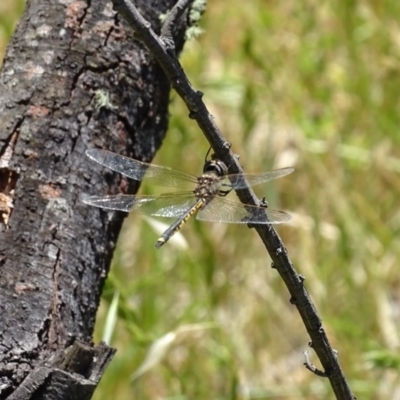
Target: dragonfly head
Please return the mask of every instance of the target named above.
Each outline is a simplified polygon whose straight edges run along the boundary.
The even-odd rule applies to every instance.
[[[203,172],[204,173],[212,173],[218,176],[223,176],[227,174],[228,173],[228,169],[226,165],[221,161],[217,159],[212,158],[211,160],[207,160],[204,165]]]

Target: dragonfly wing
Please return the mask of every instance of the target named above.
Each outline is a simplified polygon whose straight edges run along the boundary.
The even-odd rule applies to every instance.
[[[246,205],[228,200],[221,197],[217,197],[212,200],[202,209],[197,214],[197,219],[205,221],[228,223],[247,223],[270,224],[277,224],[285,222],[291,219],[290,215],[282,211],[269,209],[269,208]]]
[[[137,181],[141,181],[145,179],[155,184],[166,187],[187,188],[193,188],[197,182],[197,177],[192,175],[169,168],[143,162],[101,149],[90,149],[86,151],[86,155],[90,158],[103,166]]]
[[[161,217],[178,218],[189,210],[198,201],[193,197],[193,193],[184,194],[180,193],[151,196],[121,195],[91,196],[84,197],[82,200],[86,204],[110,210],[124,211],[127,212],[134,211],[142,214]]]
[[[105,196],[86,196],[82,197],[82,201],[86,204],[93,206],[110,210],[114,210],[127,212],[131,211],[137,200],[136,196],[130,195],[107,195]]]
[[[260,173],[238,174],[232,174],[224,176],[221,180],[221,190],[242,189],[248,186],[253,186],[273,180],[284,176],[289,174],[295,170],[291,167],[288,167]]]

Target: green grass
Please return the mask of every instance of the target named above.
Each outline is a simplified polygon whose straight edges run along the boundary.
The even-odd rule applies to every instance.
[[[229,1],[211,1],[202,23],[205,32],[199,40],[187,43],[181,60],[194,86],[205,93],[204,99],[246,170],[256,172],[289,165],[295,166],[295,173],[256,190],[260,196],[266,195],[271,207],[285,209],[294,216],[292,223],[277,227],[296,269],[307,278],[305,283],[323,319],[324,326],[353,390],[360,399],[388,399],[400,395],[399,328],[400,179],[399,36],[400,3],[392,1],[346,2],[284,2],[255,0],[234,8]],[[190,248],[183,250],[170,243],[156,252],[153,246],[158,236],[147,222],[138,216],[130,215],[124,228],[99,312],[95,339],[101,340],[108,308],[115,291],[120,293],[118,318],[111,344],[119,350],[97,390],[95,400],[112,399],[334,399],[328,381],[314,376],[303,368],[302,352],[307,349],[308,337],[282,283],[254,231],[248,228],[191,221],[182,230]],[[170,131],[154,162],[194,173],[200,173],[208,146],[180,99],[173,93]],[[164,348],[158,341],[159,358],[153,358],[154,366],[130,384],[130,377],[143,362],[152,344],[164,337]],[[311,350],[311,361],[320,364]]]

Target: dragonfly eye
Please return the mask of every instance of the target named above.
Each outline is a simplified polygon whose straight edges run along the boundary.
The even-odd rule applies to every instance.
[[[206,162],[203,169],[203,173],[210,173],[210,172],[215,174],[218,176],[223,176],[227,174],[228,173],[228,169],[226,165],[222,161],[215,159],[211,159],[213,160],[206,161]]]

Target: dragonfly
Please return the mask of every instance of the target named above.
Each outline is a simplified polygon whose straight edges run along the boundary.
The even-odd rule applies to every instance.
[[[198,220],[224,223],[247,224],[277,224],[286,222],[292,217],[283,211],[269,209],[263,202],[258,206],[243,204],[229,200],[225,196],[233,190],[242,189],[282,177],[293,172],[294,168],[290,167],[259,173],[250,173],[228,174],[228,168],[222,161],[213,156],[205,162],[202,175],[197,176],[170,168],[140,161],[105,150],[99,149],[88,149],[85,154],[91,159],[99,164],[136,181],[145,181],[159,186],[173,188],[178,191],[164,193],[157,195],[143,195],[121,194],[83,197],[83,202],[89,205],[105,209],[129,212],[133,211],[146,215],[160,217],[175,218],[175,220],[157,240],[155,247],[160,249],[175,233],[179,231],[190,218],[195,215]]]

